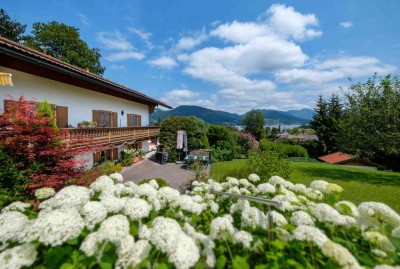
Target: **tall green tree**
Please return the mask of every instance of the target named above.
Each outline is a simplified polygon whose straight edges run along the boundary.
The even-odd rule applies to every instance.
[[[100,62],[101,55],[98,48],[89,48],[88,44],[80,38],[79,29],[65,24],[54,21],[47,23],[38,22],[33,24],[32,35],[24,37],[25,45],[34,49],[42,51],[46,49],[48,54],[56,58],[81,68],[88,68],[93,73],[100,75],[104,73],[105,69]]]
[[[17,42],[21,41],[22,35],[25,31],[26,27],[27,26],[11,19],[7,12],[3,9],[0,9],[0,36],[14,41]]]
[[[338,149],[338,141],[337,141],[340,130],[339,126],[340,122],[343,117],[343,106],[341,102],[338,94],[332,94],[329,100],[328,105],[328,121],[326,138],[325,142],[327,151],[331,153],[332,152],[336,152]]]
[[[265,134],[264,127],[267,123],[263,113],[259,110],[253,109],[247,113],[246,114],[242,119],[242,123],[246,132],[250,132],[257,140],[260,140]]]
[[[316,103],[316,107],[314,108],[314,112],[312,120],[310,123],[311,128],[314,129],[317,136],[324,149],[324,152],[328,151],[327,150],[326,142],[329,135],[328,131],[329,119],[329,115],[328,104],[325,100],[322,95],[319,95],[318,99]]]
[[[365,83],[352,83],[345,96],[346,98],[346,113],[343,119],[340,123],[340,130],[339,145],[343,150],[380,163],[385,164],[395,170],[400,172],[400,82],[397,76],[388,75],[380,79],[375,75]]]

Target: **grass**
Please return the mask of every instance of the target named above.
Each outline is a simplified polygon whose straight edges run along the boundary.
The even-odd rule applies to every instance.
[[[400,212],[400,173],[378,171],[327,164],[323,163],[303,162],[292,162],[292,166],[293,170],[288,179],[294,183],[301,183],[308,186],[312,181],[320,179],[343,186],[344,190],[341,195],[341,200],[349,200],[357,205],[362,202],[367,201],[371,201],[382,202],[388,205],[398,212]],[[211,178],[219,181],[225,179],[227,175],[240,178],[246,177],[251,172],[245,160],[234,160],[229,162],[214,163],[211,172]]]

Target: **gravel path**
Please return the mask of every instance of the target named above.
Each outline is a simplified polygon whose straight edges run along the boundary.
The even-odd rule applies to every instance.
[[[137,163],[125,168],[121,172],[123,176],[125,181],[132,181],[137,183],[143,179],[157,178],[161,178],[165,180],[171,187],[177,189],[181,192],[183,192],[187,189],[187,185],[189,180],[194,178],[194,174],[192,170],[186,169],[180,164],[173,163],[169,163],[161,165],[154,160],[155,152],[150,152],[145,159]],[[209,167],[207,167],[207,172],[209,171]]]

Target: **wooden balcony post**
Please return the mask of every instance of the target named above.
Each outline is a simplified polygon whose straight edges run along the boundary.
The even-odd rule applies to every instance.
[[[112,133],[110,129],[108,131],[108,137],[109,141],[107,142],[111,143]]]

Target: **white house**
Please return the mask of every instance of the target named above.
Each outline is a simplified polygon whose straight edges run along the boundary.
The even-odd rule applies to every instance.
[[[50,56],[28,48],[22,45],[0,37],[0,72],[11,73],[14,86],[8,86],[0,87],[0,97],[2,101],[0,107],[1,114],[6,108],[10,100],[10,95],[16,99],[22,95],[28,100],[40,102],[46,99],[51,105],[57,120],[58,128],[68,128],[69,134],[68,140],[70,145],[76,147],[81,145],[74,144],[74,140],[80,137],[93,139],[94,143],[102,148],[97,152],[92,152],[86,156],[90,160],[90,164],[96,163],[101,159],[117,159],[124,148],[131,147],[142,148],[148,152],[151,142],[156,141],[159,131],[158,127],[149,126],[149,116],[159,104],[167,108],[173,108],[160,101],[91,73],[86,69],[82,69],[56,59]],[[83,121],[95,121],[98,125],[94,128],[78,128],[78,123]]]

